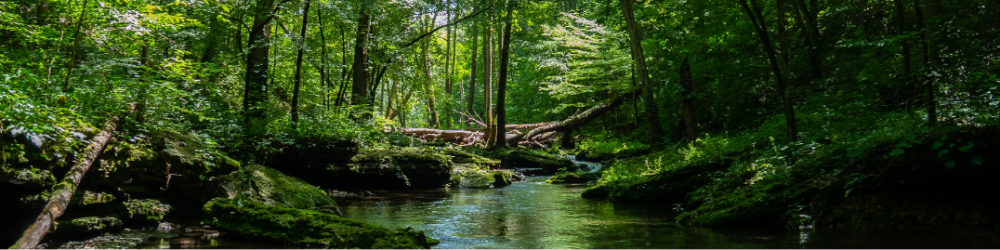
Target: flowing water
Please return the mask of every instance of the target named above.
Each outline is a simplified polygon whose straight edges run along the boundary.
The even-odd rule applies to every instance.
[[[545,184],[546,176],[538,176],[503,188],[477,189],[444,188],[417,190],[365,190],[339,193],[337,201],[345,216],[391,228],[413,227],[422,230],[429,236],[442,242],[432,248],[445,249],[463,249],[482,248],[495,249],[518,248],[542,249],[611,248],[898,248],[1000,248],[1000,229],[957,233],[886,230],[845,230],[820,228],[804,230],[777,226],[749,225],[727,228],[702,228],[674,222],[677,213],[670,204],[625,204],[580,198],[586,185]],[[195,226],[171,230],[180,237],[166,238],[152,238],[137,246],[143,248],[262,248],[293,247],[272,243],[267,244],[247,242],[245,238]],[[599,164],[579,162],[587,172],[601,168]]]
[[[441,249],[466,248],[559,248],[840,248],[998,248],[1000,244],[996,236],[988,238],[926,232],[906,232],[887,230],[846,230],[826,229],[804,230],[777,227],[701,228],[679,224],[672,219],[678,214],[668,204],[620,204],[581,198],[580,193],[586,188],[581,185],[557,185],[544,183],[545,177],[530,177],[528,181],[515,183],[508,187],[492,189],[443,189],[396,191],[373,191],[366,197],[354,197],[337,200],[345,216],[393,228],[411,226],[423,230],[428,236],[440,240],[441,244],[432,247]]]

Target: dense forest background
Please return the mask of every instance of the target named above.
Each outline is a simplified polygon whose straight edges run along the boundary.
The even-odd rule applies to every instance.
[[[714,181],[695,192],[686,207],[706,210],[684,215],[708,224],[716,221],[705,214],[745,203],[737,197],[718,207],[703,205],[729,191],[751,186],[755,181],[775,179],[787,186],[804,179],[817,191],[833,184],[841,194],[875,181],[900,157],[941,170],[980,165],[991,160],[988,145],[974,140],[993,137],[1000,118],[998,65],[1000,58],[1000,2],[984,0],[665,0],[661,1],[529,0],[14,0],[0,2],[0,143],[0,179],[32,183],[43,190],[57,182],[101,124],[113,116],[123,116],[125,134],[113,145],[143,148],[142,137],[171,131],[196,135],[191,142],[205,147],[187,155],[211,168],[231,162],[254,163],[300,138],[348,139],[367,149],[421,144],[395,131],[410,128],[493,130],[493,137],[472,146],[506,145],[506,135],[494,131],[507,125],[562,121],[603,105],[610,108],[558,132],[563,143],[509,145],[632,157],[606,169],[596,184],[611,199],[629,199],[630,187],[682,167],[723,166],[710,168]],[[45,201],[51,193],[42,190],[21,198],[24,203]]]

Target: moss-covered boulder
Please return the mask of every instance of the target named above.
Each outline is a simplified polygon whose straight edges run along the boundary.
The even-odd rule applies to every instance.
[[[427,237],[420,231],[409,228],[394,230],[363,222],[314,211],[273,206],[254,201],[235,199],[216,198],[204,205],[204,212],[212,218],[206,220],[207,224],[223,229],[236,232],[245,236],[253,238],[257,237],[268,238],[298,245],[322,246],[326,248],[371,248],[388,249],[405,248],[410,249],[429,248]]]
[[[490,172],[495,180],[493,184],[496,187],[501,187],[509,185],[516,180],[513,172],[509,171],[499,170],[494,171],[490,171]]]
[[[463,188],[486,188],[495,187],[495,183],[497,181],[494,175],[494,171],[489,171],[484,167],[473,164],[457,164],[455,167],[451,176],[450,183],[451,186]]]
[[[488,158],[480,155],[467,152],[459,149],[453,148],[448,148],[440,151],[442,153],[452,157],[451,161],[456,164],[475,164],[479,166],[485,166],[491,169],[496,169],[500,168],[501,164],[500,160]]]
[[[443,154],[432,148],[393,148],[389,149],[369,149],[363,150],[348,161],[335,164],[330,164],[323,167],[291,166],[279,166],[282,172],[301,177],[308,182],[324,187],[335,188],[355,188],[359,187],[378,188],[440,187],[448,183],[453,164],[450,160],[451,156]]]
[[[568,171],[563,171],[565,172],[560,172],[546,180],[547,183],[556,184],[571,184],[586,183],[599,180],[602,174],[601,172],[582,172],[576,171],[572,172]]]
[[[298,178],[284,174],[274,169],[258,165],[251,165],[223,178],[222,187],[229,198],[240,197],[274,206],[302,209],[334,209],[336,204],[325,191],[309,184]]]
[[[576,166],[573,162],[558,155],[552,154],[542,151],[519,148],[504,148],[482,149],[467,147],[463,149],[470,153],[479,155],[493,159],[497,159],[501,161],[500,167],[506,169],[539,168],[538,174],[553,174],[559,171],[576,171]]]

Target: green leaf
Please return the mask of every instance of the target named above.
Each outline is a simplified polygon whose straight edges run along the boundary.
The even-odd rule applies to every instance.
[[[978,156],[975,156],[970,159],[970,163],[977,166],[981,166],[983,162],[983,160],[982,156],[976,155]]]
[[[940,142],[935,142],[932,147],[932,150],[936,150],[943,146],[944,146],[944,144]]]
[[[970,142],[969,143],[969,144],[958,149],[962,152],[966,152],[974,147],[974,143]]]
[[[946,154],[950,152],[950,150],[946,149],[941,151],[940,151],[938,155],[939,158]]]
[[[955,162],[954,161],[950,161],[945,163],[945,167],[946,169],[950,169],[954,168],[955,164]]]
[[[904,150],[900,148],[895,148],[891,153],[890,151],[890,156],[894,156],[903,154],[904,152]]]

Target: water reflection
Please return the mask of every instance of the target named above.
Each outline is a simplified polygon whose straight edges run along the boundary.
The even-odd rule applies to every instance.
[[[451,249],[498,248],[555,248],[564,249],[587,248],[993,248],[1000,247],[1000,233],[994,232],[991,237],[965,236],[943,232],[885,230],[842,230],[811,228],[780,228],[745,225],[723,228],[702,228],[679,224],[672,220],[679,213],[669,204],[615,204],[605,201],[582,199],[580,194],[586,186],[544,184],[545,177],[530,177],[528,181],[497,189],[440,189],[413,191],[372,191],[375,195],[337,199],[345,216],[393,228],[411,226],[422,229],[431,237],[442,242],[433,248]]]

